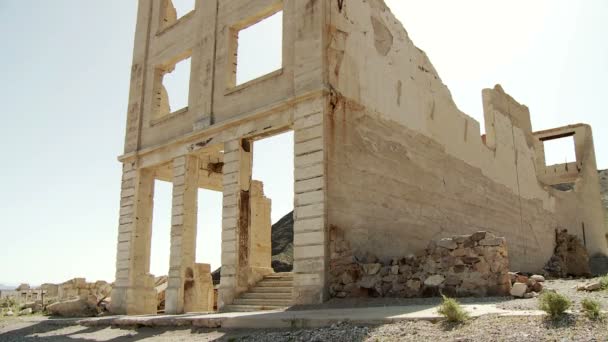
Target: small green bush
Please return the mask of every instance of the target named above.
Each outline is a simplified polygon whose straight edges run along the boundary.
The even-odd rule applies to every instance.
[[[583,310],[583,311],[588,318],[594,320],[599,319],[601,316],[601,310],[599,302],[589,299],[586,298],[581,302]]]
[[[544,311],[547,312],[552,319],[556,318],[562,315],[565,311],[571,307],[572,303],[568,298],[563,295],[559,294],[555,292],[545,292],[540,296],[539,301],[539,308]]]
[[[608,274],[603,276],[600,279],[600,285],[602,290],[608,290]]]
[[[446,317],[449,322],[454,322],[461,323],[465,321],[469,318],[468,314],[455,299],[443,296],[443,300],[441,304],[438,309],[438,313],[443,316]]]

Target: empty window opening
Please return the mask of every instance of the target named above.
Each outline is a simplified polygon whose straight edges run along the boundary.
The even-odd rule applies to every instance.
[[[180,18],[191,12],[195,9],[195,0],[164,0],[161,7],[160,26],[161,31],[171,26],[177,22]]]
[[[257,23],[244,28],[237,32],[236,43],[236,84],[231,85],[239,85],[260,77],[282,68],[283,13],[279,11]]]
[[[172,183],[158,180],[155,180],[154,188],[153,209],[152,229],[150,263],[150,273],[156,277],[167,276],[169,271],[170,259],[171,218],[172,214]]]
[[[292,131],[256,141],[253,147],[253,161],[252,180],[262,182],[264,196],[270,199],[271,245],[272,249],[271,262],[273,269],[277,272],[284,272],[291,271],[293,263],[293,221],[294,199],[294,162],[293,158],[294,144],[294,136]]]
[[[181,18],[195,9],[195,0],[171,0],[176,12],[176,15],[177,19]]]
[[[216,191],[200,188],[198,192],[197,232],[196,245],[196,262],[201,263],[210,264],[212,273],[221,267],[222,225],[222,207],[223,193],[220,191]]]
[[[557,165],[567,163],[576,162],[576,156],[574,138],[573,136],[569,136],[560,138],[545,140],[543,142],[544,146],[545,158],[545,164],[548,166],[553,165]]]
[[[191,66],[191,58],[187,58],[170,67],[162,68],[158,69],[158,79],[156,80],[157,86],[155,91],[156,109],[155,119],[161,118],[169,114],[177,112],[188,107]]]

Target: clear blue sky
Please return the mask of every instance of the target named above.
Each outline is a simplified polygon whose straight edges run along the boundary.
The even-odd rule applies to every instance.
[[[84,276],[91,280],[113,280],[120,183],[120,165],[115,158],[122,152],[137,1],[131,0],[0,0],[0,63],[4,68],[0,94],[2,120],[0,186],[0,284],[61,282],[76,276]],[[604,0],[538,0],[534,1],[464,0],[388,0],[389,4],[416,44],[426,51],[462,110],[481,122],[481,89],[499,83],[519,101],[530,106],[534,130],[581,122],[593,124],[599,166],[607,169],[608,115],[604,102],[607,90],[608,68],[608,46],[605,35],[608,30],[608,2]],[[275,219],[291,209],[291,199],[284,191],[291,179],[272,170],[290,168],[291,135],[278,137],[278,143],[259,143],[257,158],[273,160],[274,154],[281,153],[281,165],[255,169],[256,178],[262,178],[273,201]],[[168,223],[170,186],[158,184],[155,216],[152,272],[158,275],[164,271],[168,254]],[[201,211],[209,237],[201,242],[200,260],[217,265],[219,260],[219,194],[202,192],[201,203],[210,203]],[[563,159],[561,151],[556,151],[555,160]]]

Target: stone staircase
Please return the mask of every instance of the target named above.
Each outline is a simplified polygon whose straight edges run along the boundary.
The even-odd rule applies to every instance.
[[[227,305],[220,311],[227,312],[245,312],[280,309],[291,306],[292,301],[293,279],[293,273],[276,273],[264,277],[258,284],[247,292],[241,294],[231,305]]]

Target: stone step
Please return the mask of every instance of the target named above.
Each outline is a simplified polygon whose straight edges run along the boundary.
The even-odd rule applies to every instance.
[[[262,292],[246,292],[248,293],[243,293],[240,298],[245,299],[266,299],[271,300],[275,299],[284,300],[291,300],[292,298],[292,293],[290,292],[285,293],[267,292],[266,293]]]
[[[260,306],[287,307],[291,305],[291,299],[252,299],[238,298],[234,300],[234,305],[247,305]]]
[[[262,306],[252,305],[226,305],[222,310],[222,312],[246,312],[263,311],[272,310],[283,309],[286,307],[280,306],[270,306],[266,305]]]
[[[248,292],[253,293],[284,293],[291,294],[293,289],[292,287],[254,287]]]
[[[255,286],[260,287],[293,287],[293,281],[273,280],[262,280]]]
[[[273,280],[288,280],[292,281],[293,279],[293,274],[291,273],[278,273],[274,274],[268,275],[264,277],[264,280],[272,279]]]

